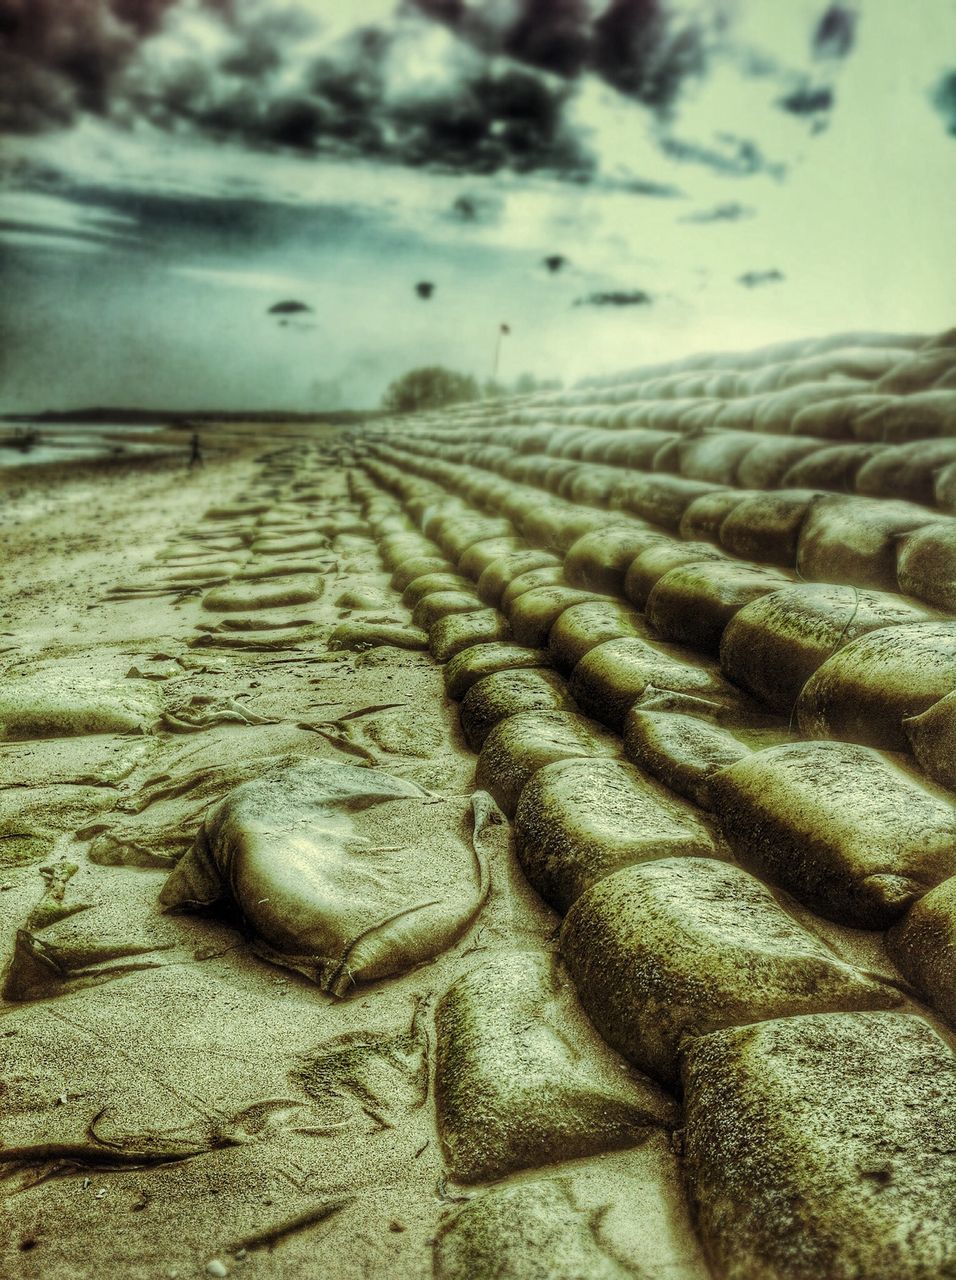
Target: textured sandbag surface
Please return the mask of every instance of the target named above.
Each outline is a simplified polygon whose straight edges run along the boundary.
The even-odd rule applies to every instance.
[[[893,1007],[901,997],[844,964],[783,911],[763,884],[745,871],[715,860],[690,857],[658,860],[623,869],[594,885],[572,905],[561,931],[561,950],[587,1012],[606,1040],[639,1068],[670,1085],[677,1082],[679,1050],[688,1038],[723,1028],[796,1014]]]
[[[889,750],[906,750],[908,743],[903,721],[925,711],[956,688],[956,621],[929,622],[884,627],[856,638],[823,663],[805,685],[796,704],[800,731],[809,737],[835,737]]]
[[[613,759],[574,759],[555,762],[536,772],[521,792],[514,821],[516,855],[531,884],[548,903],[564,913],[588,887],[626,865],[676,855],[710,855],[718,852],[713,834],[697,812],[630,765]]]
[[[757,874],[786,889],[825,918],[864,928],[887,928],[920,894],[956,872],[956,806],[948,794],[899,764],[894,758],[862,746],[839,742],[803,742],[772,747],[752,755],[712,776],[710,784],[717,819],[737,858]]]
[[[789,714],[808,679],[833,653],[863,634],[889,626],[928,621],[936,615],[929,608],[895,595],[836,585],[803,583],[763,596],[738,611],[726,627],[720,645],[721,668],[726,676],[771,707]]]
[[[952,1210],[956,1199],[956,1058],[923,1019],[891,1013],[865,1012],[789,1018],[716,1033],[688,1042],[683,1061],[685,1175],[693,1211],[716,1274],[744,1280],[933,1280],[956,1274],[956,1235]]]
[[[443,997],[436,1008],[436,1104],[440,1138],[455,1178],[465,1182],[494,1180],[514,1171],[641,1142],[652,1128],[674,1123],[674,1103],[645,1077],[626,1071],[588,1024],[568,983],[556,973],[553,957],[532,953],[514,953],[475,969],[458,980]]]

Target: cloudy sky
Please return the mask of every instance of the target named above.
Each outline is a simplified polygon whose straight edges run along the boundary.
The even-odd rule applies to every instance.
[[[570,0],[0,0],[0,412],[89,404],[227,408],[374,406],[390,378],[415,365],[441,363],[487,377],[500,324],[507,323],[500,375],[575,378],[669,356],[849,328],[934,331],[954,324],[956,257],[952,251],[956,163],[956,3],[946,0]],[[309,310],[270,312],[290,300]]]

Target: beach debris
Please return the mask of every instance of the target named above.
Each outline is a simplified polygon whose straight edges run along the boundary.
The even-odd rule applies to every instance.
[[[329,1219],[355,1201],[355,1196],[339,1196],[324,1201],[300,1213],[251,1234],[236,1242],[230,1250],[237,1259],[242,1255],[255,1250],[272,1246],[289,1236],[296,1234]]]
[[[421,1022],[423,1005],[418,1003],[409,1031],[395,1034],[372,1031],[348,1032],[304,1053],[289,1076],[318,1104],[318,1124],[297,1132],[320,1133],[344,1126],[361,1115],[372,1121],[372,1132],[392,1128],[395,1116],[419,1109],[426,1101],[428,1088],[427,1041]]]
[[[277,723],[277,719],[260,716],[244,707],[233,699],[223,699],[210,695],[194,695],[187,703],[165,710],[160,721],[160,727],[170,732],[180,733],[197,732],[217,725],[231,723],[249,725],[260,725]]]
[[[479,911],[489,888],[487,865],[480,847],[481,824],[468,814],[473,804],[457,797],[438,807],[420,787],[380,771],[315,758],[281,768],[235,789],[206,819],[192,849],[168,878],[160,899],[166,910],[191,909],[229,900],[239,908],[263,958],[301,973],[333,995],[346,996],[358,982],[391,976],[434,958],[461,936]]]

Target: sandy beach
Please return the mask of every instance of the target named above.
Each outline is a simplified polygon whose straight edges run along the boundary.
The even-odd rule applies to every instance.
[[[428,791],[430,831],[406,833],[426,844],[468,824],[474,764],[443,694],[439,667],[427,654],[386,646],[367,653],[325,652],[321,640],[346,618],[408,625],[408,616],[347,493],[346,472],[321,452],[334,432],[303,446],[300,428],[291,442],[274,432],[192,472],[169,463],[7,480],[2,623],[6,689],[24,673],[53,672],[51,687],[64,695],[92,679],[107,689],[133,688],[151,708],[235,707],[255,723],[221,723],[189,733],[144,723],[145,733],[83,735],[3,743],[0,824],[2,951],[9,960],[50,884],[62,905],[89,908],[31,935],[53,946],[58,965],[19,971],[30,997],[5,1004],[0,1022],[4,1087],[5,1275],[31,1280],[238,1275],[288,1277],[428,1276],[442,1214],[473,1193],[447,1190],[428,1080],[433,1003],[455,980],[500,950],[553,950],[558,917],[541,904],[509,859],[507,827],[493,824],[480,837],[491,869],[491,893],[480,917],[438,961],[339,1001],[254,953],[248,931],[215,915],[163,915],[157,901],[174,857],[190,844],[204,815],[229,786],[287,758],[372,763]],[[317,639],[307,647],[258,653],[189,645],[210,618],[195,587],[177,595],[110,599],[117,585],[144,585],[169,550],[203,545],[205,511],[240,498],[264,472],[263,456],[292,446],[297,470],[315,484],[314,508],[343,531],[325,539],[322,597],[302,611]],[[702,1276],[698,1247],[680,1221],[672,1155],[660,1130],[644,1147],[594,1158],[574,1181],[583,1203],[617,1205],[606,1227],[626,1255],[638,1201],[660,1275]],[[412,1059],[367,1056],[357,1081],[330,1087],[309,1071],[322,1047],[396,1039]],[[112,865],[106,836],[150,852],[154,865]],[[211,786],[165,797],[203,768],[217,775]]]

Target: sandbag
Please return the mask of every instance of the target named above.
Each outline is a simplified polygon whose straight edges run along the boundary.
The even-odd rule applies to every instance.
[[[590,1027],[568,982],[562,982],[551,956],[522,952],[502,954],[459,978],[443,996],[436,1009],[435,1097],[439,1135],[453,1176],[460,1182],[491,1181],[523,1168],[639,1144],[654,1130],[675,1122],[675,1105],[648,1080],[626,1070]]]
[[[346,996],[357,983],[399,974],[437,955],[460,937],[477,913],[488,890],[488,874],[478,840],[488,798],[476,799],[473,817],[470,802],[433,805],[431,797],[413,784],[382,772],[320,759],[305,759],[238,786],[206,817],[193,848],[167,879],[159,899],[166,910],[199,908],[225,901],[237,908],[268,959],[302,973],[332,995]]]
[[[800,731],[810,737],[833,737],[889,750],[906,751],[908,744],[903,722],[907,717],[917,716],[956,688],[956,621],[926,621],[886,627],[864,634],[843,647],[818,668],[801,691],[796,708]]]
[[[740,609],[726,626],[720,645],[721,670],[732,681],[772,708],[789,715],[806,681],[835,652],[859,636],[887,626],[925,622],[936,616],[931,610],[893,594],[820,583],[801,583],[763,596]]]
[[[757,875],[783,887],[823,917],[860,928],[880,929],[889,926],[925,891],[956,872],[956,807],[949,795],[900,765],[894,758],[862,746],[841,742],[798,742],[759,751],[711,777],[710,787],[719,824],[738,860]]]
[[[625,868],[596,884],[574,902],[561,929],[561,951],[585,1009],[604,1038],[633,1064],[668,1085],[677,1083],[679,1050],[686,1039],[726,1027],[796,1014],[892,1007],[900,1002],[900,994],[839,960],[828,948],[783,911],[767,888],[744,870],[710,858],[665,858]]]
[[[627,865],[677,855],[711,855],[716,851],[713,835],[698,813],[630,765],[614,759],[573,759],[554,762],[535,773],[522,790],[514,821],[516,855],[528,880],[547,903],[563,914],[587,888]]]
[[[851,1012],[789,1018],[716,1032],[687,1042],[682,1073],[685,1103],[684,1164],[691,1210],[717,1275],[748,1280],[928,1280],[956,1272],[956,1234],[952,1227],[956,1179],[956,1062],[951,1051],[922,1018],[891,1012]]]

